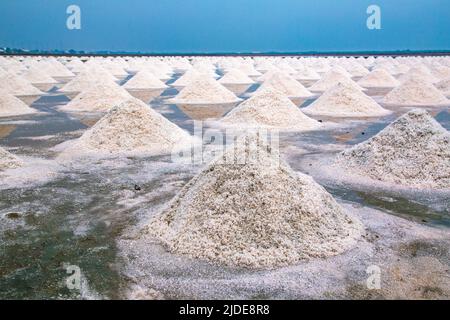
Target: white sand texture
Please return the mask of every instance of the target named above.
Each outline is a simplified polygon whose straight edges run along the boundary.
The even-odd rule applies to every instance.
[[[28,106],[21,100],[10,94],[1,89],[0,90],[0,117],[5,117],[22,115],[36,113],[36,110]]]
[[[23,166],[23,161],[16,156],[5,150],[4,148],[0,147],[0,171],[17,168]]]
[[[377,68],[359,80],[357,83],[363,87],[368,88],[392,88],[400,85],[400,82],[392,76],[389,72],[382,68]]]
[[[421,79],[410,78],[391,91],[383,98],[382,103],[387,105],[410,106],[429,106],[450,105],[450,100],[447,99],[441,91],[440,91],[429,82]]]
[[[227,114],[220,122],[225,125],[236,126],[240,128],[263,128],[293,131],[302,131],[313,130],[321,128],[322,124],[315,120],[307,116],[286,96],[282,93],[270,87],[256,93],[250,98],[240,104]]]
[[[190,181],[171,202],[166,209],[149,223],[145,229],[151,236],[161,241],[170,252],[235,267],[269,269],[296,263],[303,259],[322,258],[339,254],[352,247],[360,235],[362,227],[359,221],[347,215],[329,193],[309,176],[295,172],[286,164],[279,159],[279,154],[266,145],[261,139],[246,137],[233,146]]]
[[[206,75],[202,75],[197,77],[177,94],[174,98],[167,100],[167,102],[175,104],[218,104],[235,103],[242,100],[229,90],[222,85],[216,80]]]
[[[446,189],[450,189],[450,133],[424,110],[414,109],[399,118],[372,138],[353,147],[343,152],[337,157],[336,164],[351,173],[370,179],[408,187]]]
[[[309,98],[314,95],[300,83],[291,76],[285,73],[281,72],[274,72],[271,76],[264,80],[262,84],[256,91],[264,90],[269,87],[273,88],[281,92],[285,95],[291,98]]]
[[[114,83],[112,84],[103,84],[95,85],[79,94],[67,104],[61,107],[59,110],[73,112],[105,112],[109,111],[111,107],[121,103],[133,97],[123,88]]]
[[[169,154],[173,151],[179,150],[190,147],[193,140],[189,133],[180,128],[149,107],[149,106],[137,99],[132,98],[114,107],[92,127],[85,132],[81,137],[69,144],[65,143],[60,145],[59,147],[67,146],[60,155],[61,158],[74,158],[88,156],[93,156],[142,155]]]
[[[339,83],[328,90],[314,102],[305,108],[300,109],[306,114],[327,116],[336,117],[375,117],[389,115],[391,111],[384,109],[374,100],[365,94],[352,84]]]
[[[169,87],[153,74],[146,70],[142,70],[136,74],[123,85],[123,88],[131,90],[136,90],[157,89],[163,89]]]

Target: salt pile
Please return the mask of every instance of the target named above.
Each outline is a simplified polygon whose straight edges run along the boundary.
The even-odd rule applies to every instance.
[[[12,95],[9,94],[1,89],[0,90],[0,117],[5,117],[21,115],[28,114],[36,113],[36,110],[29,107],[21,100]]]
[[[398,86],[401,83],[391,75],[385,69],[381,68],[377,68],[358,81],[357,83],[363,87],[368,88],[389,88]]]
[[[137,99],[132,98],[114,107],[92,127],[87,131],[61,154],[62,157],[76,157],[90,154],[94,155],[109,156],[120,154],[170,154],[172,151],[185,148],[190,148],[193,140],[189,133],[180,128],[149,107],[149,106]]]
[[[172,86],[177,87],[184,87],[188,85],[193,81],[198,78],[201,74],[200,72],[195,69],[192,68],[185,72],[181,77],[171,84]]]
[[[136,90],[141,89],[141,90],[150,89],[163,89],[169,87],[154,75],[146,70],[141,70],[123,85],[123,88],[132,90]]]
[[[178,104],[205,104],[210,103],[217,104],[234,103],[240,101],[241,99],[214,79],[205,75],[197,77],[189,84],[185,87],[173,98],[168,100],[169,103]]]
[[[319,74],[311,68],[307,67],[302,67],[304,68],[299,69],[297,73],[293,75],[294,78],[301,81],[316,81],[321,79],[319,78],[321,78]]]
[[[265,144],[261,139],[248,139],[239,144],[234,145],[189,182],[162,213],[151,221],[144,231],[161,241],[170,252],[226,265],[247,268],[274,268],[296,263],[303,259],[322,258],[339,254],[354,246],[362,230],[361,223],[347,214],[326,190],[305,174],[295,172],[286,164],[279,159],[279,154]]]
[[[23,165],[23,161],[16,156],[5,150],[4,148],[0,147],[0,171],[17,168],[22,166]]]
[[[340,72],[335,70],[331,70],[325,74],[322,79],[318,81],[308,88],[310,91],[321,92],[327,91],[329,89],[340,83],[352,85],[360,90],[364,89],[361,87],[355,82],[351,79]]]
[[[256,91],[264,90],[269,87],[279,91],[285,95],[291,98],[309,98],[314,95],[299,82],[289,75],[282,72],[274,72],[270,77],[266,79],[263,83]]]
[[[442,91],[445,96],[450,96],[450,78],[449,78],[441,81],[436,84],[436,88],[437,88]]]
[[[115,78],[107,71],[103,67],[95,66],[90,66],[79,74],[73,79],[62,87],[59,91],[66,93],[70,93],[73,92],[77,93],[82,91],[87,90],[94,86],[98,84],[110,84],[115,83]]]
[[[224,76],[218,80],[219,82],[220,83],[225,85],[228,84],[253,84],[254,82],[253,80],[244,73],[238,69],[231,69],[226,72]]]
[[[43,72],[35,66],[31,66],[31,67],[22,73],[22,76],[31,83],[34,84],[55,84],[58,82],[57,81],[48,75]]]
[[[113,106],[132,98],[132,97],[126,90],[114,83],[112,84],[101,84],[93,86],[89,89],[80,93],[67,104],[61,107],[60,110],[78,112],[76,111],[85,112],[107,112]]]
[[[414,109],[399,118],[372,138],[345,151],[338,156],[336,163],[350,172],[365,177],[398,185],[422,188],[436,188],[441,189],[450,188],[450,133],[444,128],[424,110]]]
[[[418,66],[410,69],[406,74],[402,75],[399,79],[402,83],[410,79],[419,79],[426,82],[435,83],[439,81],[440,79],[434,76],[427,67],[423,66]]]
[[[23,77],[8,73],[0,77],[1,88],[7,92],[13,95],[18,96],[36,96],[41,95],[44,93],[32,85],[26,80]]]
[[[383,98],[382,102],[389,105],[419,106],[442,105],[450,105],[450,101],[435,87],[430,83],[421,79],[410,78],[399,86],[395,88],[391,91]]]
[[[270,87],[264,90],[259,91],[250,98],[240,104],[224,117],[221,122],[227,125],[233,125],[242,128],[248,127],[265,128],[273,128],[283,130],[296,130],[300,131],[317,129],[322,126],[319,122],[306,116],[291,100],[282,93]]]
[[[365,94],[356,87],[351,84],[339,83],[325,92],[318,99],[308,106],[302,109],[304,113],[314,115],[320,115],[336,117],[372,117],[388,115],[391,111],[384,109],[374,100]]]

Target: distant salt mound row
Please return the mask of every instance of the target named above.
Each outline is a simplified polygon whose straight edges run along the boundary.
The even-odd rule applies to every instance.
[[[218,80],[220,84],[251,84],[255,83],[251,78],[244,73],[238,69],[233,68],[227,71],[223,77]]]
[[[100,84],[109,84],[116,83],[115,80],[116,78],[103,68],[95,66],[97,67],[90,67],[80,73],[73,79],[62,87],[59,91],[66,93],[75,92],[81,92],[89,89],[93,86]]]
[[[226,88],[213,78],[203,75],[196,78],[179,92],[174,98],[168,100],[169,103],[178,104],[208,104],[206,103],[219,104],[234,103],[243,100],[239,98],[232,92]]]
[[[284,130],[306,131],[318,129],[322,127],[321,123],[307,116],[287,97],[282,93],[270,87],[266,89],[258,92],[248,99],[240,104],[227,114],[220,122],[225,125],[236,126],[240,128],[264,128]]]
[[[15,96],[31,96],[36,95],[36,96],[45,94],[43,92],[32,85],[26,80],[22,77],[9,73],[7,73],[2,76],[0,76],[0,80],[1,88],[5,91]]]
[[[129,154],[169,154],[174,151],[186,148],[190,148],[193,140],[189,133],[180,128],[149,107],[149,106],[137,99],[132,98],[114,107],[92,127],[86,131],[83,135],[61,153],[60,158],[74,158],[89,155],[111,156]]]
[[[374,100],[365,94],[352,84],[344,83],[339,83],[325,92],[314,102],[305,108],[300,109],[306,114],[327,116],[336,117],[370,117],[385,116],[392,112],[383,108]]]
[[[149,235],[159,240],[170,252],[235,267],[258,269],[262,268],[269,269],[297,263],[303,259],[322,258],[339,254],[354,246],[362,231],[362,225],[357,219],[349,216],[345,212],[327,191],[307,175],[295,172],[279,158],[279,154],[266,145],[261,139],[241,138],[242,142],[233,146],[190,181],[172,201],[166,209],[149,223],[145,230]]]
[[[450,96],[450,78],[446,79],[445,79],[439,82],[435,85],[437,89],[439,89],[446,97]]]
[[[343,152],[337,157],[336,164],[354,174],[380,181],[411,187],[445,189],[450,188],[450,133],[444,128],[424,110],[414,109],[399,118],[375,136]]]
[[[0,171],[17,168],[23,166],[24,164],[22,160],[16,156],[7,151],[1,147],[0,148]]]
[[[257,92],[269,88],[269,87],[281,92],[288,97],[293,98],[309,98],[314,95],[299,82],[289,75],[282,72],[276,72],[266,79],[262,84],[257,90]]]
[[[123,88],[132,90],[136,90],[141,89],[141,90],[150,89],[163,89],[168,87],[167,85],[154,75],[152,73],[145,70],[141,70],[123,85]]]
[[[411,106],[422,106],[445,105],[450,105],[450,101],[445,97],[443,93],[436,88],[431,83],[421,79],[411,78],[395,88],[391,91],[383,98],[382,103],[388,105]]]
[[[12,95],[1,89],[0,90],[0,117],[5,117],[22,115],[36,113],[36,110],[27,106],[24,102]]]
[[[379,68],[374,70],[365,76],[356,83],[362,87],[369,88],[392,88],[400,85],[400,82],[392,76],[389,72],[382,68]]]
[[[114,83],[113,85],[107,84],[102,84],[93,86],[89,89],[84,91],[79,94],[67,104],[61,107],[59,110],[77,112],[107,112],[112,107],[132,98],[132,97],[126,90]]]
[[[322,78],[322,79],[318,81],[308,88],[308,90],[315,92],[325,92],[339,83],[347,84],[352,85],[360,90],[364,90],[364,89],[351,79],[340,72],[339,72],[335,70],[331,70],[325,74]]]

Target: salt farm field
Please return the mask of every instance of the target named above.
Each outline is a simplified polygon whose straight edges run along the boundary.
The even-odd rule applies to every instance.
[[[450,140],[450,57],[370,57],[366,58],[266,57],[29,57],[0,57],[0,298],[39,299],[343,299],[409,298],[432,299],[450,298]],[[203,131],[263,129],[279,133],[279,154],[257,141],[257,149],[264,156],[244,165],[223,163],[221,158],[193,163],[174,162],[169,153],[195,143],[194,120],[203,125]],[[371,290],[366,284],[368,266],[378,266],[382,273],[381,289]],[[68,265],[81,269],[81,289],[69,289],[66,283]],[[211,139],[204,137],[203,149],[213,151]],[[247,147],[255,139],[250,133],[242,144]],[[251,158],[253,151],[237,149]]]

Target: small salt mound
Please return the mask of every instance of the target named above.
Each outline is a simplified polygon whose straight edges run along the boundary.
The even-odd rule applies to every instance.
[[[304,98],[308,98],[314,95],[299,82],[289,75],[285,73],[281,72],[275,72],[263,82],[263,84],[256,90],[258,91],[267,89],[269,87],[279,91],[285,95],[291,98],[298,98],[296,97]]]
[[[88,67],[60,89],[61,92],[81,92],[89,89],[97,84],[110,84],[115,83],[115,77],[103,68],[98,66],[93,66],[91,65]]]
[[[247,268],[274,268],[297,263],[303,259],[322,258],[339,254],[354,246],[362,231],[362,224],[355,218],[351,218],[346,213],[326,190],[315,182],[311,177],[294,171],[280,159],[277,153],[259,139],[248,139],[233,146],[190,181],[172,201],[165,211],[151,221],[144,231],[161,241],[170,252],[226,265]]]
[[[29,107],[22,101],[14,96],[0,89],[0,117],[5,117],[21,115],[28,114],[36,113],[36,110]]]
[[[126,91],[126,90],[114,83],[113,85],[105,84],[94,85],[89,89],[84,91],[79,94],[67,104],[61,107],[60,110],[78,112],[76,111],[85,112],[105,112],[109,111],[111,107],[119,104],[133,97]]]
[[[138,154],[170,154],[172,151],[184,148],[190,148],[193,139],[188,133],[177,126],[149,107],[149,106],[137,99],[132,98],[115,106],[102,118],[92,127],[89,129],[69,147],[62,152],[61,157],[76,157],[90,154],[95,155]]]
[[[173,98],[168,100],[169,103],[178,104],[203,104],[212,103],[216,104],[221,103],[234,103],[240,101],[241,99],[214,79],[205,75],[201,75],[197,77],[189,84],[185,87]]]
[[[35,84],[55,84],[58,82],[57,81],[37,68],[36,66],[29,66],[31,67],[22,73],[22,77],[30,82],[30,83]]]
[[[293,75],[294,78],[298,80],[311,81],[316,81],[321,79],[319,78],[321,78],[319,74],[311,68],[307,67],[302,67],[304,68],[299,69],[297,73]]]
[[[356,87],[350,84],[339,83],[325,92],[315,101],[307,107],[302,109],[304,113],[314,115],[322,115],[336,117],[370,117],[383,116],[391,113],[391,111],[384,109],[375,101],[370,97],[365,94]]]
[[[254,82],[253,80],[244,73],[238,69],[233,68],[227,71],[223,77],[218,80],[220,84],[253,84]]]
[[[430,68],[430,70],[432,75],[441,80],[446,79],[450,77],[450,67],[445,66],[441,65],[435,65]]]
[[[129,80],[123,85],[123,88],[128,89],[144,89],[142,90],[149,89],[163,89],[168,87],[167,85],[154,75],[146,70],[141,70],[143,71],[140,71]]]
[[[201,75],[201,73],[195,69],[192,68],[185,72],[181,77],[171,84],[172,86],[179,87],[184,87],[188,85],[197,78]]]
[[[427,67],[423,66],[417,66],[419,67],[414,67],[410,69],[407,73],[403,75],[399,78],[400,82],[404,82],[410,79],[418,79],[432,83],[437,83],[440,79],[434,76]]]
[[[254,128],[273,128],[283,130],[305,131],[318,129],[322,126],[319,122],[306,116],[291,100],[282,93],[270,87],[258,92],[248,99],[240,104],[224,117],[221,122],[227,125],[232,125],[241,128],[249,127]]]
[[[389,88],[398,86],[401,83],[388,73],[389,72],[382,68],[377,68],[367,75],[358,81],[357,83],[363,87],[368,88]]]
[[[1,147],[0,148],[0,171],[17,168],[23,166],[23,161],[16,156],[7,151]]]
[[[347,70],[351,75],[353,77],[363,77],[369,74],[370,73],[369,70],[368,70],[360,64],[356,62],[352,63],[350,63],[347,68]]]
[[[442,91],[445,96],[450,96],[450,78],[446,79],[445,79],[439,82],[435,85],[436,87],[437,88]]]
[[[441,105],[449,105],[450,101],[435,87],[431,83],[421,79],[411,78],[395,88],[391,91],[383,98],[382,103],[390,105],[420,106]]]
[[[45,60],[41,60],[38,64],[38,68],[44,72],[52,77],[72,77],[75,75],[71,72],[63,65],[58,61],[52,57]]]
[[[450,133],[444,128],[424,110],[416,109],[407,113],[399,118],[372,138],[349,149],[340,154],[336,161],[337,165],[344,167],[350,172],[373,179],[405,186],[424,188],[450,188]]]
[[[43,95],[44,93],[32,85],[25,79],[21,76],[19,76],[9,73],[2,75],[0,79],[1,88],[8,93],[16,96],[20,96]]]
[[[340,72],[339,72],[335,70],[331,70],[325,74],[322,79],[318,81],[308,88],[311,91],[319,92],[323,92],[328,90],[333,87],[339,83],[341,83],[345,84],[352,85],[360,90],[364,90],[364,89],[351,79]]]
[[[248,63],[248,62],[246,63],[241,63],[238,68],[239,68],[239,70],[245,74],[250,77],[254,77],[261,76],[261,73],[254,68],[253,63]]]

